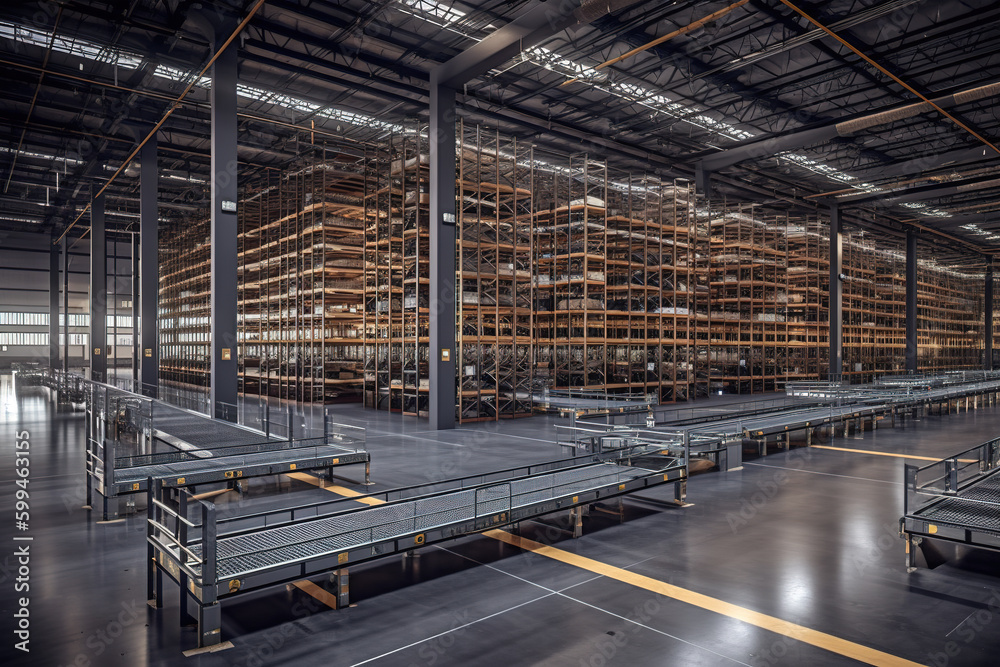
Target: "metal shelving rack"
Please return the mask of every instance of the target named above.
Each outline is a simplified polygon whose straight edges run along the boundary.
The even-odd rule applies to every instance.
[[[160,380],[198,387],[207,387],[209,383],[210,293],[210,224],[206,217],[197,217],[169,226],[161,235],[159,278],[159,318]]]
[[[714,210],[709,224],[711,233],[711,328],[710,351],[714,389],[736,393],[754,393],[780,389],[787,378],[788,330],[787,326],[788,282],[787,216],[762,214],[754,204],[723,205]]]
[[[534,341],[533,296],[533,238],[531,232],[533,152],[531,147],[494,129],[468,125],[462,122],[459,152],[458,191],[460,217],[456,281],[458,342],[458,419],[462,422],[526,416],[533,414],[531,401]]]
[[[363,243],[366,181],[369,177],[364,158],[319,145],[306,153],[308,165],[293,171],[267,176],[253,194],[245,195],[240,220],[240,372],[242,391],[305,402],[328,402],[360,399],[363,381]]]
[[[786,377],[787,381],[822,378],[828,374],[829,354],[829,243],[827,229],[817,217],[788,218],[787,226],[788,260],[787,279],[788,292],[787,315],[787,356]]]

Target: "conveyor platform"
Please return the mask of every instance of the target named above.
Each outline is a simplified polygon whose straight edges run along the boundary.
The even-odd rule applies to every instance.
[[[916,568],[918,549],[924,550],[927,541],[940,541],[984,549],[1000,551],[1000,437],[952,456],[924,466],[905,465],[904,515],[901,519],[901,533],[907,543],[907,568],[911,571]]]
[[[117,518],[120,496],[146,491],[148,478],[161,479],[166,486],[187,486],[220,482],[236,484],[243,478],[271,475],[300,470],[327,469],[331,475],[333,467],[364,463],[367,483],[370,470],[370,455],[365,448],[365,428],[332,423],[326,415],[323,435],[313,437],[291,437],[291,426],[286,425],[286,437],[277,437],[264,431],[212,418],[104,384],[87,382],[87,445],[88,503],[92,508],[95,490],[102,500],[104,521]]]
[[[186,489],[168,488],[158,479],[149,490],[148,546],[149,550],[149,599],[156,608],[162,605],[164,574],[179,583],[183,610],[189,597],[198,605],[199,647],[220,642],[221,600],[246,592],[299,579],[446,540],[506,526],[560,510],[567,510],[664,484],[674,484],[676,502],[684,501],[687,472],[685,451],[666,458],[659,447],[635,446],[579,457],[481,474],[422,486],[388,490],[367,495],[221,518],[212,503],[193,499]]]

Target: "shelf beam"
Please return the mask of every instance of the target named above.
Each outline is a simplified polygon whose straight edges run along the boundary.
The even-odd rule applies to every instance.
[[[211,324],[210,398],[213,416],[235,422],[237,418],[238,372],[237,355],[237,299],[238,229],[235,205],[237,198],[237,48],[235,43],[221,52],[212,67],[211,108]],[[232,204],[232,210],[223,210],[223,203]]]

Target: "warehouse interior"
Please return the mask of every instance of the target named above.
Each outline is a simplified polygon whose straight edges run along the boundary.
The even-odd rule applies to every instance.
[[[712,2],[632,0],[340,0],[25,0],[0,6],[0,179],[0,395],[4,477],[3,564],[4,664],[103,665],[612,665],[986,665],[999,648],[1000,558],[1000,344],[993,258],[1000,250],[997,96],[1000,92],[1000,6],[981,0],[721,0]]]

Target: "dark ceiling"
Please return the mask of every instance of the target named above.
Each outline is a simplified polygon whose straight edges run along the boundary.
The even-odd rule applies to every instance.
[[[459,91],[461,116],[495,125],[550,151],[591,152],[624,169],[656,170],[666,177],[694,177],[696,162],[751,143],[750,158],[715,172],[714,195],[806,210],[840,200],[847,220],[892,235],[913,225],[946,262],[965,263],[1000,250],[1000,159],[991,144],[999,138],[998,86],[977,94],[946,96],[1000,82],[1000,4],[989,0],[841,0],[813,2],[768,0],[634,2],[575,30],[560,32]],[[0,70],[4,83],[0,111],[0,229],[30,229],[58,236],[69,226],[212,56],[212,27],[236,25],[257,1],[201,2],[187,0],[25,2],[7,0],[0,7]],[[355,1],[266,0],[239,37],[241,180],[297,159],[306,130],[340,141],[379,141],[397,124],[426,117],[429,71],[537,4],[523,0],[489,0],[480,4],[431,0]],[[160,129],[161,215],[176,220],[204,209],[209,168],[208,89],[197,84]],[[127,229],[137,215],[137,169],[129,167],[108,188],[109,223]],[[850,121],[921,102],[919,95],[939,101],[951,118],[930,106],[852,125]],[[805,129],[814,138],[836,123],[832,137],[796,141]],[[606,67],[597,66],[644,45],[649,47]],[[836,33],[838,40],[802,17],[803,12]],[[86,232],[85,215],[70,236]],[[579,0],[547,0],[553,6]],[[848,44],[875,62],[863,60]]]

